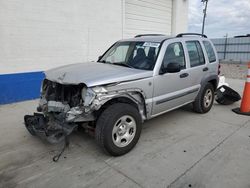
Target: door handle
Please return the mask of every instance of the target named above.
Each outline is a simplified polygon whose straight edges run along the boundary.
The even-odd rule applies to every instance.
[[[207,67],[203,68],[203,70],[204,72],[210,70],[208,69],[210,68]]]
[[[189,74],[188,73],[184,73],[180,75],[180,78],[184,78],[189,76]]]

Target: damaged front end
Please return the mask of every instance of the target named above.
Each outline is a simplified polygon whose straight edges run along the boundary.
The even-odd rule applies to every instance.
[[[34,113],[34,115],[25,115],[24,117],[25,125],[28,131],[33,135],[39,136],[41,138],[48,141],[48,142],[53,144],[58,143],[64,140],[66,136],[68,136],[77,126],[77,124],[70,124],[64,123],[58,120],[52,120],[42,114],[38,113]]]
[[[95,121],[98,115],[98,111],[109,101],[116,100],[119,102],[124,102],[131,103],[137,107],[141,115],[143,121],[146,119],[146,112],[144,100],[145,96],[142,97],[142,91],[135,89],[123,89],[108,91],[106,86],[96,86],[89,88],[84,84],[72,85],[62,84],[45,79],[43,82],[41,90],[41,96],[37,110],[40,113],[34,113],[34,115],[26,115],[24,118],[26,127],[32,135],[37,135],[51,143],[58,143],[60,142],[80,125],[88,128],[88,130],[94,130],[94,123],[88,123]]]
[[[94,92],[88,90],[84,84],[74,85],[65,85],[61,84],[45,79],[43,82],[41,90],[41,96],[37,110],[40,113],[34,113],[34,115],[26,115],[24,118],[25,125],[28,130],[32,135],[36,135],[46,140],[51,143],[59,143],[68,135],[74,130],[75,130],[80,123],[85,122],[93,121],[94,117],[91,110],[90,111],[89,105],[92,101],[94,97]]]

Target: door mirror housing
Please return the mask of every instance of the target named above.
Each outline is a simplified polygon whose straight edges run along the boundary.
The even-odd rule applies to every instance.
[[[170,62],[167,66],[167,72],[170,73],[176,73],[181,71],[181,67],[179,63],[174,62]]]
[[[160,74],[171,73],[176,73],[181,71],[181,67],[179,63],[173,62],[171,62],[167,64],[167,67],[162,67],[161,72],[160,70]]]

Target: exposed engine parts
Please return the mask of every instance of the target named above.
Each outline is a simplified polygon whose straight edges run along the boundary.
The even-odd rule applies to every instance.
[[[70,106],[68,107],[73,107],[78,105],[83,102],[82,100],[81,93],[82,89],[84,86],[83,84],[77,85],[65,85],[50,81],[46,79],[45,79],[42,86],[42,92],[41,94],[43,99],[44,99],[47,101],[55,101],[63,103],[61,104],[66,104]]]

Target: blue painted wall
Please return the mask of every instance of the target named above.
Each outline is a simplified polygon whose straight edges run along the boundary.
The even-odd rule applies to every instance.
[[[40,89],[41,83],[44,78],[44,73],[42,72],[30,72],[28,73],[24,73],[6,74],[0,75],[0,104],[6,104],[21,101],[33,99],[38,98],[40,94]]]

